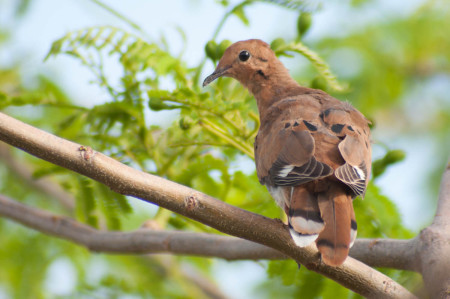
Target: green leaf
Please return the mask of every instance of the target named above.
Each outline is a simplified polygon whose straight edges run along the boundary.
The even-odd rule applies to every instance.
[[[216,42],[213,40],[211,40],[207,42],[205,46],[205,52],[207,56],[208,57],[213,61],[215,62],[216,61],[220,58],[217,54],[218,50],[217,51],[218,46]]]
[[[268,267],[267,272],[270,278],[281,277],[282,281],[284,285],[289,285],[293,284],[296,280],[296,275],[299,270],[299,267],[294,260],[274,260],[274,261],[270,261]]]
[[[332,72],[330,68],[326,62],[316,53],[300,42],[289,44],[289,45],[285,51],[293,51],[298,53],[302,55],[310,61],[314,66],[320,74],[327,82],[328,86],[334,90],[339,91],[345,91],[348,87],[338,82],[336,76]]]
[[[112,191],[104,185],[99,184],[98,188],[100,192],[98,196],[101,198],[102,209],[105,216],[108,229],[113,230],[120,230],[122,225],[121,222],[121,218],[132,212],[132,208],[131,207],[124,196]]]
[[[32,175],[33,179],[37,179],[36,180],[47,176],[64,173],[67,173],[67,169],[66,169],[62,167],[51,164],[50,165],[46,165],[46,166],[41,168],[37,168],[33,173]]]
[[[285,40],[282,38],[278,38],[274,40],[273,40],[270,45],[271,49],[275,52],[276,55],[278,55],[282,52],[284,52],[287,46]]]
[[[320,3],[318,4],[313,1],[303,0],[258,0],[263,2],[267,2],[279,5],[286,8],[295,10],[299,11],[310,12],[316,10],[320,7]]]
[[[311,88],[318,89],[325,91],[327,91],[328,87],[327,82],[324,77],[318,76],[314,78],[311,83]]]
[[[96,214],[95,215],[96,202],[94,194],[93,185],[93,181],[77,174],[77,179],[78,185],[76,195],[76,210],[77,218],[82,221],[94,227],[98,227],[98,218]]]
[[[301,276],[297,282],[300,285],[297,291],[298,294],[297,298],[303,297],[304,298],[319,298],[322,293],[326,285],[329,281],[323,276],[317,273],[310,271],[306,269],[302,269]]]
[[[299,37],[303,37],[310,27],[312,22],[312,18],[310,13],[302,12],[299,16],[297,20],[297,32]]]
[[[51,47],[49,51],[44,59],[45,62],[50,56],[59,54],[61,51],[61,50],[64,40],[65,42],[64,37],[53,42]]]
[[[404,160],[406,156],[405,152],[401,150],[389,150],[385,155],[384,157],[373,162],[372,167],[373,177],[374,179],[378,177],[383,174],[388,167],[394,164]]]
[[[239,5],[237,6],[236,6],[232,13],[235,15],[247,26],[250,24],[249,20],[245,14],[245,12],[243,6],[244,5]]]

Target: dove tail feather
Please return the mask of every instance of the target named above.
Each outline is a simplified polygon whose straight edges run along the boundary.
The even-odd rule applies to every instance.
[[[290,200],[290,204],[288,212],[288,218],[291,235],[298,246],[303,247],[307,246],[316,240],[320,232],[323,228],[323,221],[321,217],[317,199],[314,195],[305,188],[301,186],[293,187]]]
[[[334,183],[327,192],[320,193],[318,197],[318,204],[322,218],[325,224],[323,231],[321,231],[316,241],[317,247],[321,254],[324,263],[331,266],[339,266],[344,262],[348,255],[349,250],[356,237],[356,224],[351,196],[346,193],[344,188]]]
[[[297,246],[301,247],[305,247],[311,244],[317,239],[318,235],[319,234],[302,234],[298,232],[291,226],[290,225],[289,230],[290,234],[293,240]]]

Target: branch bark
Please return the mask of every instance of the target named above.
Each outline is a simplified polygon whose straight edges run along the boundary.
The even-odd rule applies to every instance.
[[[418,239],[417,254],[419,258],[417,259],[424,281],[427,290],[432,298],[450,298],[450,163],[448,163],[442,178],[441,186],[436,213],[432,224],[428,227],[422,230],[417,238]]]
[[[139,254],[168,253],[178,255],[191,255],[209,257],[217,257],[229,260],[238,260],[279,259],[287,257],[274,249],[239,238],[202,233],[198,233],[179,231],[156,230],[143,228],[130,232],[100,231],[89,226],[78,222],[68,217],[61,216],[28,206],[0,194],[0,215],[15,221],[40,232],[60,238],[68,240],[83,246],[94,252],[102,252],[126,254]]]
[[[413,262],[416,257],[416,239],[405,240],[385,239],[357,239],[350,251],[350,256],[372,267],[379,267],[396,269],[401,270],[418,271],[417,265]]]
[[[40,158],[74,171],[98,181],[108,186],[113,190],[122,194],[132,196],[155,204],[210,226],[222,232],[262,244],[277,250],[304,265],[309,269],[329,277],[344,286],[366,297],[387,298],[409,298],[414,296],[404,288],[388,277],[350,257],[339,267],[329,267],[321,262],[317,250],[314,246],[303,248],[297,247],[292,240],[287,229],[282,223],[232,206],[194,190],[155,176],[135,170],[91,149],[55,136],[21,122],[0,112],[0,140],[12,145]]]

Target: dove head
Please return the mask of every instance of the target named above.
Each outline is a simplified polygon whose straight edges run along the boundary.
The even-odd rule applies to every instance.
[[[203,81],[203,87],[220,77],[230,77],[236,79],[254,95],[257,101],[260,117],[263,116],[271,104],[286,96],[298,93],[300,87],[296,81],[290,76],[288,71],[277,57],[268,44],[258,39],[249,39],[251,40],[240,41],[233,44],[227,48],[219,62],[214,72]]]
[[[233,44],[227,48],[219,62],[214,72],[203,81],[203,87],[220,77],[231,77],[237,80],[254,94],[259,85],[267,83],[273,79],[279,79],[279,74],[289,75],[287,70],[277,58],[267,43],[257,39],[249,39],[251,40],[240,41]]]

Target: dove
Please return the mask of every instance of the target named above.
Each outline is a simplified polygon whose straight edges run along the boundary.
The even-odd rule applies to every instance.
[[[341,101],[320,90],[300,86],[290,75],[288,70],[276,56],[267,43],[257,39],[236,42],[227,48],[213,73],[204,80],[203,87],[220,77],[230,77],[239,81],[256,99],[260,120],[260,126],[254,145],[256,170],[260,183],[266,186],[269,192],[276,202],[286,214],[289,231],[296,245],[304,247],[314,242],[321,255],[321,259],[326,265],[339,266],[344,262],[356,238],[357,226],[352,200],[359,195],[364,196],[369,179],[371,168],[371,151],[369,121],[349,103]]]

